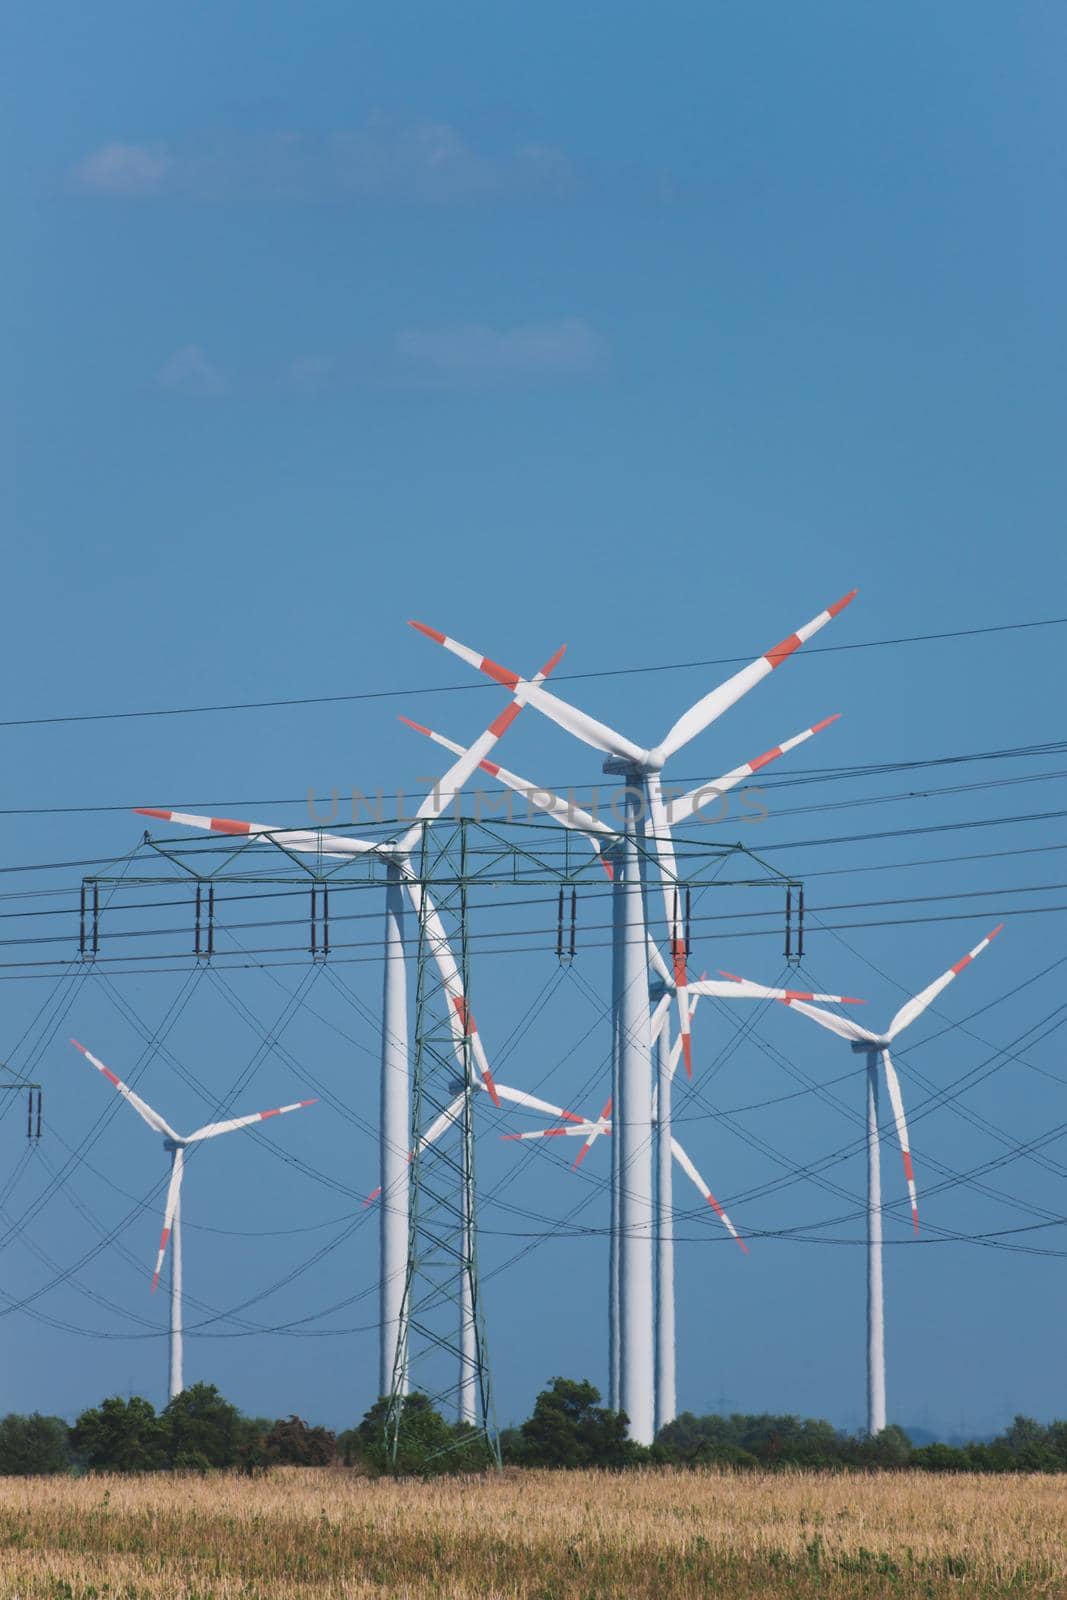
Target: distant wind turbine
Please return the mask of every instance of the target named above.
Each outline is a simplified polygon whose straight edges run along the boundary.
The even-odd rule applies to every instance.
[[[984,939],[932,983],[898,1009],[883,1035],[867,1029],[847,1016],[832,1013],[794,998],[789,1006],[850,1043],[853,1050],[866,1056],[867,1088],[867,1348],[868,1433],[873,1437],[886,1427],[886,1387],[884,1327],[883,1245],[880,1154],[878,1061],[880,1057],[893,1114],[910,1199],[914,1231],[919,1231],[916,1185],[900,1083],[888,1047],[911,1025],[1000,932],[1004,924],[999,924]]]
[[[163,1136],[164,1147],[171,1155],[171,1174],[167,1193],[162,1233],[152,1283],[152,1293],[157,1289],[169,1242],[171,1250],[171,1281],[168,1390],[171,1400],[183,1390],[181,1210],[181,1188],[184,1171],[184,1152],[191,1145],[317,1103],[312,1099],[206,1125],[186,1136],[180,1135],[151,1107],[80,1042],[72,1038],[71,1043],[109,1080],[154,1132]]]

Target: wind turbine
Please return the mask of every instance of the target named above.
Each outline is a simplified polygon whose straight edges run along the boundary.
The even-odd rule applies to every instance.
[[[976,957],[980,955],[1003,928],[1003,922],[943,974],[907,1002],[896,1012],[884,1033],[876,1033],[847,1018],[794,998],[790,1006],[850,1043],[853,1050],[866,1058],[867,1244],[867,1387],[868,1433],[873,1437],[886,1427],[886,1390],[884,1324],[883,1240],[881,1188],[878,1063],[880,1057],[902,1156],[915,1233],[919,1231],[916,1184],[900,1083],[890,1056],[890,1045],[911,1025]]]
[[[650,989],[654,998],[659,995],[650,1020],[650,1036],[657,1053],[652,1117],[656,1160],[655,1277],[655,1433],[676,1416],[676,1373],[673,1165],[678,1164],[702,1194],[746,1254],[748,1248],[672,1131],[671,1094],[681,1050],[681,1035],[670,1041],[670,976],[663,959],[650,938],[650,963],[661,971],[661,981]],[[816,1000],[833,1004],[863,1003],[852,997],[766,987],[727,975],[729,982],[701,978],[689,986],[691,1018],[701,998],[775,1000],[787,1005]],[[571,1167],[579,1168],[598,1138],[611,1133],[613,1099],[610,1095],[598,1117],[581,1122],[570,1112],[565,1120],[572,1125],[503,1136],[521,1139],[582,1135],[583,1143]],[[609,1297],[615,1290],[614,1278],[609,1277]],[[612,1180],[618,1175],[613,1161]]]
[[[381,1196],[379,1392],[389,1394],[397,1365],[406,1382],[406,1336],[402,1316],[409,1238],[408,1150],[410,1141],[409,1062],[403,901],[405,894],[422,926],[446,996],[453,1049],[462,1071],[468,1048],[485,1087],[499,1106],[491,1070],[440,915],[412,866],[412,854],[420,842],[424,825],[442,814],[522,710],[529,692],[544,682],[566,653],[563,645],[529,681],[486,659],[479,658],[480,669],[513,692],[509,703],[424,797],[411,823],[397,839],[382,841],[155,808],[134,808],[138,814],[205,831],[271,843],[291,852],[329,859],[354,858],[374,852],[386,863],[379,1166]],[[473,1421],[473,1312],[465,1288],[461,1324],[468,1355],[462,1362],[460,1420]]]
[[[631,1437],[648,1444],[654,1436],[654,1346],[652,1102],[652,1071],[647,996],[644,991],[646,920],[639,839],[646,811],[650,819],[660,870],[686,1072],[692,1071],[685,941],[679,919],[677,867],[660,777],[664,764],[851,603],[855,589],[703,697],[673,724],[659,744],[647,749],[538,685],[528,685],[525,700],[567,731],[607,756],[603,769],[625,778],[626,817],[613,918],[613,1007],[618,1054],[616,1117],[618,1129],[618,1213],[619,1287],[620,1405],[630,1419]],[[422,622],[411,625],[483,673],[497,678],[501,669],[478,652]]]
[[[656,1181],[654,1235],[655,1305],[655,1431],[675,1416],[675,1342],[672,1177],[671,1083],[684,1035],[672,1048],[665,1013],[677,991],[677,965],[668,966],[650,933],[648,943],[650,967],[656,975],[650,984],[650,1000],[655,1004],[650,1023],[650,1047],[656,1047]],[[528,806],[585,838],[610,880],[615,878],[613,862],[622,841],[618,832],[600,818],[576,804],[572,795],[560,796],[492,760],[481,759],[480,768],[526,801]],[[680,801],[667,801],[668,812],[675,803],[693,814],[834,723],[840,714],[834,714],[683,796]],[[618,1407],[620,1386],[618,1221],[619,1191],[617,1149],[612,1149],[609,1279],[609,1386],[611,1406]],[[725,998],[817,999],[831,1003],[850,1003],[850,997],[807,994],[749,986],[744,989],[702,980],[696,991]],[[465,752],[465,746],[403,715],[400,721],[460,758]],[[593,1141],[588,1140],[574,1165],[579,1164]],[[611,1097],[602,1116],[610,1115]]]
[[[691,1077],[691,1050],[688,1007],[686,1003],[685,941],[681,936],[676,865],[668,811],[659,776],[667,760],[683,748],[842,611],[859,592],[855,589],[704,696],[678,719],[657,746],[645,748],[537,684],[528,685],[525,700],[578,739],[606,755],[605,771],[617,772],[643,786],[660,865],[666,919],[676,977],[679,1022],[687,1071]],[[410,625],[478,670],[500,681],[505,668],[427,624],[413,620]],[[684,798],[692,803],[715,784],[699,786]],[[730,775],[736,782],[757,768],[749,766]],[[783,748],[789,748],[827,725],[826,721]],[[518,675],[508,672],[508,681],[521,685]],[[779,746],[767,759],[784,752]]]
[[[181,1207],[181,1189],[184,1172],[184,1153],[189,1146],[315,1104],[315,1098],[205,1125],[186,1136],[179,1135],[162,1117],[80,1042],[72,1038],[71,1042],[99,1072],[107,1078],[154,1132],[163,1136],[164,1147],[171,1155],[171,1170],[165,1205],[163,1228],[152,1283],[152,1293],[156,1291],[169,1242],[171,1250],[168,1392],[170,1400],[183,1391]]]

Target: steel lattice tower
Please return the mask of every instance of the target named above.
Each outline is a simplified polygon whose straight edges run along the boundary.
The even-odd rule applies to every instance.
[[[469,1007],[463,1017],[463,1063],[458,1067],[448,997],[433,957],[433,934],[421,912],[418,919],[416,1000],[412,1074],[408,1261],[400,1318],[405,1345],[398,1344],[386,1421],[387,1450],[395,1463],[403,1446],[407,1393],[417,1390],[439,1411],[467,1425],[451,1448],[467,1447],[472,1437],[482,1436],[491,1462],[501,1466],[478,1270],[475,1178],[473,1018]],[[424,830],[419,860],[419,884],[434,884],[436,910],[457,962],[463,994],[469,997],[468,870],[467,820]],[[420,1137],[459,1098],[462,1104],[451,1131],[431,1144]]]

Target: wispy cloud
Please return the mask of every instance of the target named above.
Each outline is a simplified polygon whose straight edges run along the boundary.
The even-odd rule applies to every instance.
[[[162,146],[113,142],[102,146],[85,157],[72,171],[71,178],[74,187],[83,193],[102,196],[143,197],[160,193],[173,173],[174,162]]]
[[[497,197],[559,198],[573,189],[574,176],[566,155],[556,147],[528,143],[498,154],[479,151],[452,125],[441,122],[403,122],[378,115],[357,129],[339,129],[322,136],[286,131],[252,136],[230,135],[181,146],[112,142],[88,154],[71,172],[73,187],[89,195],[150,197],[171,193],[194,199],[237,197],[371,201],[438,206],[471,203]]]
[[[519,378],[580,377],[591,375],[602,365],[606,351],[604,340],[584,321],[577,318],[500,328],[479,324],[432,328],[409,328],[401,331],[396,338],[396,353],[407,374],[424,381],[449,382],[488,382]]]
[[[195,398],[212,398],[226,393],[230,386],[226,376],[209,358],[203,348],[195,344],[180,347],[164,364],[156,376],[156,387],[175,393]]]

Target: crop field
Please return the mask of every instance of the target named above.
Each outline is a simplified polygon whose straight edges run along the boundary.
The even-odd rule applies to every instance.
[[[1062,1479],[1051,1476],[808,1475],[652,1470],[622,1474],[525,1472],[494,1479],[471,1478],[427,1483],[372,1481],[345,1471],[277,1469],[263,1479],[218,1476],[0,1480],[0,1593],[23,1600],[276,1599],[300,1595],[454,1600],[535,1597],[539,1600],[660,1600],[864,1596],[927,1597],[1067,1595],[1067,1497]]]

